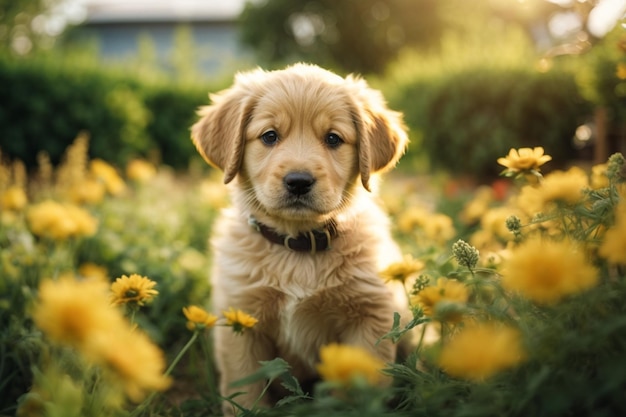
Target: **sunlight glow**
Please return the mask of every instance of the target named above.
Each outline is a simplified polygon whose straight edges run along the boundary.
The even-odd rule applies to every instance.
[[[624,17],[626,10],[626,0],[600,0],[597,6],[590,12],[588,24],[588,28],[592,35],[598,37],[602,37],[613,28],[619,19]]]
[[[552,35],[558,38],[564,38],[578,32],[582,29],[582,23],[580,15],[575,12],[567,12],[565,13],[558,13],[552,16],[548,24],[549,29]]]

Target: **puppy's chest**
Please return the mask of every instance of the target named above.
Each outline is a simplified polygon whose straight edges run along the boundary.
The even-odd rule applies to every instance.
[[[334,328],[336,323],[329,319],[337,314],[331,311],[336,305],[329,296],[332,290],[321,290],[302,296],[296,296],[292,294],[283,293],[283,298],[276,315],[273,328],[267,334],[274,340],[277,355],[287,359],[292,363],[302,363],[307,369],[313,369],[319,347],[337,339],[337,333]]]
[[[331,267],[334,263],[325,258],[323,263],[311,256],[303,256],[296,262],[287,262],[283,264],[269,264],[252,273],[253,281],[249,291],[270,296],[264,302],[258,305],[263,314],[269,319],[269,333],[273,333],[275,338],[281,339],[287,344],[291,344],[290,337],[306,329],[319,322],[328,310],[333,308],[335,295],[339,288],[350,282],[354,277],[349,276],[341,267]]]
[[[342,281],[342,277],[346,275],[338,264],[336,257],[331,253],[313,255],[289,252],[285,252],[282,247],[277,249],[278,254],[261,257],[254,263],[249,263],[249,276],[251,280],[250,284],[275,288],[293,299],[303,299],[324,288],[336,285]]]

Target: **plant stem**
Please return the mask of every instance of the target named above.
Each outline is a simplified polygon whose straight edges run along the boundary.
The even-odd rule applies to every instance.
[[[183,356],[195,341],[198,337],[199,333],[200,332],[196,330],[193,334],[189,341],[187,343],[181,350],[165,372],[164,375],[167,376],[171,373],[174,368],[182,358]]]
[[[135,317],[137,310],[137,308],[135,307],[131,307],[130,310],[131,310],[131,314],[129,319],[131,326],[135,324]]]
[[[215,378],[215,371],[213,363],[213,356],[211,347],[211,343],[208,341],[206,337],[202,337],[200,341],[205,356],[207,361],[207,366],[206,370],[207,374],[207,382],[212,393],[217,392],[217,388]]]
[[[257,406],[260,401],[264,396],[269,388],[273,381],[273,378],[266,383],[266,384],[260,395],[258,397],[253,404],[251,408],[251,410],[255,410]]]

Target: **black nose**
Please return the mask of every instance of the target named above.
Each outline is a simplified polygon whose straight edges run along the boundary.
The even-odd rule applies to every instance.
[[[301,171],[297,171],[288,173],[283,179],[283,183],[288,192],[294,195],[303,195],[309,192],[314,184],[316,180],[310,173]]]

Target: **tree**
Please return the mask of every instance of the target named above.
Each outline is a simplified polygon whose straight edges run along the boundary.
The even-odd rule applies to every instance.
[[[258,59],[265,65],[278,65],[299,60],[309,61],[337,70],[365,73],[382,73],[389,61],[396,57],[399,51],[406,46],[427,46],[439,38],[442,29],[438,11],[439,2],[434,0],[268,0],[264,2],[247,2],[240,19],[242,41],[256,52]]]
[[[21,55],[25,55],[38,47],[44,47],[51,46],[53,40],[64,30],[67,23],[67,17],[56,8],[64,2],[64,0],[0,0],[0,49],[9,50]]]

